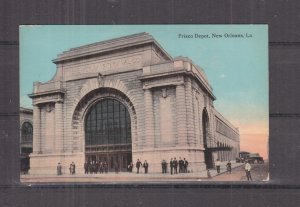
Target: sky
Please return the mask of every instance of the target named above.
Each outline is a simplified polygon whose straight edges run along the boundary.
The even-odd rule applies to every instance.
[[[28,95],[33,91],[33,82],[47,82],[55,75],[56,66],[52,61],[58,54],[75,47],[142,32],[146,32],[153,36],[159,43],[172,57],[181,56],[188,57],[196,64],[203,68],[210,83],[213,88],[213,92],[217,99],[214,103],[215,108],[235,126],[239,128],[241,150],[260,153],[264,158],[268,157],[269,122],[268,85],[268,25],[103,25],[75,26],[27,25],[20,28],[20,106],[32,108],[32,103]]]

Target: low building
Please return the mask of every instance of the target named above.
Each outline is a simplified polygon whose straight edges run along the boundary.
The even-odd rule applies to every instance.
[[[121,171],[126,171],[128,164],[140,159],[143,163],[145,159],[149,164],[149,172],[161,172],[161,163],[163,159],[168,161],[172,158],[186,158],[190,164],[188,168],[190,172],[196,172],[212,168],[216,159],[227,160],[237,158],[239,151],[239,131],[214,108],[213,102],[216,98],[203,70],[189,59],[184,57],[171,57],[152,36],[146,33],[132,35],[96,43],[71,49],[62,53],[53,61],[57,67],[56,75],[49,81],[45,83],[38,82],[34,83],[33,93],[29,95],[33,102],[33,152],[30,156],[31,160],[30,174],[51,174],[56,173],[56,166],[59,161],[62,165],[64,174],[68,171],[71,162],[76,163],[76,173],[83,173],[83,166],[85,161],[107,162],[109,170],[113,170],[117,163]]]
[[[26,174],[27,174],[30,168],[30,160],[29,156],[32,151],[33,131],[33,110],[31,109],[20,107],[20,169],[21,173]]]

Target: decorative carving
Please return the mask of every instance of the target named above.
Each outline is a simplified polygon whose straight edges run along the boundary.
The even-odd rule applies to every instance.
[[[99,87],[103,87],[104,85],[104,75],[103,75],[100,73],[98,73],[98,83]]]
[[[162,97],[165,98],[167,97],[167,92],[166,88],[163,88],[162,91]]]
[[[54,107],[53,104],[50,103],[46,105],[46,110],[49,114],[53,109],[54,111]]]

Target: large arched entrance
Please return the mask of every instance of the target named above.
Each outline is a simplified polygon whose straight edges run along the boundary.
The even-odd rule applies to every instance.
[[[122,171],[126,171],[128,165],[132,160],[131,118],[126,106],[117,99],[109,98],[105,98],[98,101],[91,106],[86,114],[84,127],[85,133],[85,151],[86,161],[91,162],[106,162],[108,166],[108,170],[111,171],[115,170],[116,165]]]
[[[212,151],[208,146],[209,130],[209,121],[208,114],[206,109],[204,109],[202,115],[202,124],[203,138],[204,152],[204,156],[205,160],[206,168],[209,169],[213,168],[213,164]]]

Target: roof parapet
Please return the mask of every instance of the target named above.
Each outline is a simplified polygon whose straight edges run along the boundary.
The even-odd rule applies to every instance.
[[[164,55],[166,59],[172,60],[172,58],[150,34],[143,32],[144,33],[140,33],[121,37],[90,44],[78,47],[73,48],[58,55],[57,58],[52,61],[56,64],[63,62],[72,60],[77,59],[88,56],[102,54],[102,53],[114,51],[135,46],[147,44],[153,44],[161,51],[162,55]]]

